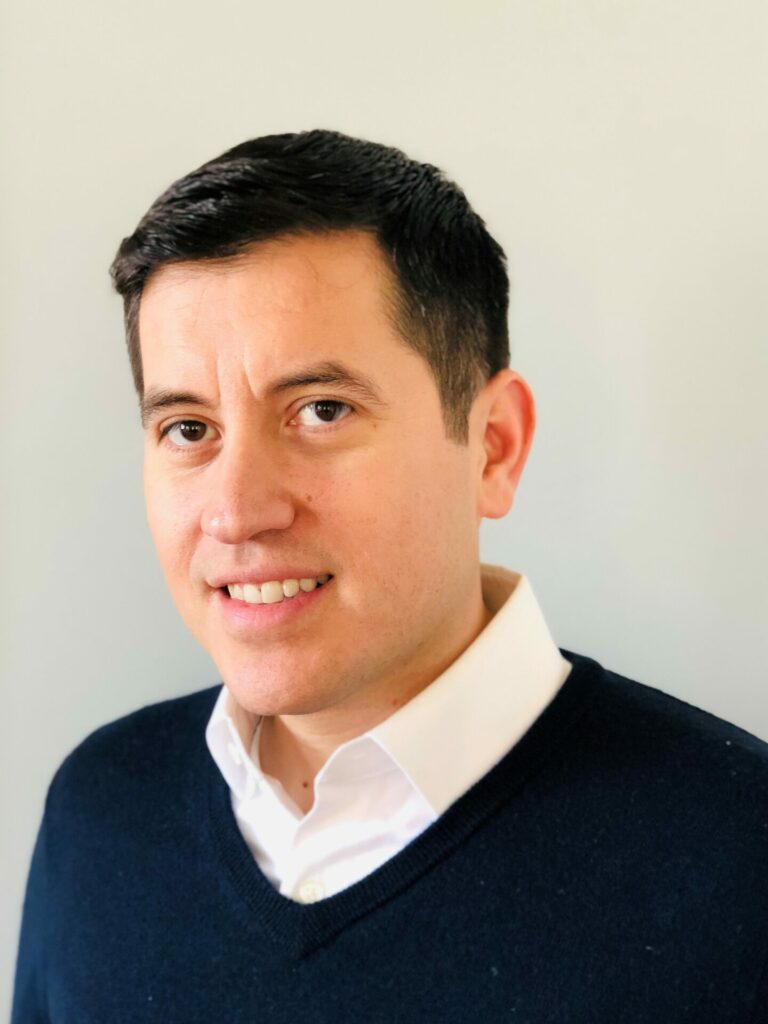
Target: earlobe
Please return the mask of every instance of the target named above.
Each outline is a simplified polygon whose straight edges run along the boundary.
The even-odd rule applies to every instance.
[[[532,392],[525,380],[517,373],[507,368],[496,374],[483,390],[485,410],[482,443],[485,458],[479,483],[478,518],[501,518],[510,510],[532,444],[536,421],[535,403]]]

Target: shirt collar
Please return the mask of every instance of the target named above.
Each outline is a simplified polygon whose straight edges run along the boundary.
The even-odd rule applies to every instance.
[[[260,717],[239,705],[224,684],[220,691],[206,729],[206,741],[209,751],[231,790],[239,800],[254,788],[256,769],[248,753],[253,735]]]
[[[371,739],[410,780],[437,816],[477,781],[518,741],[553,698],[571,669],[554,643],[527,577],[503,567],[481,562],[482,597],[493,616],[480,634],[438,678],[374,729],[338,748],[331,760],[336,762],[347,747],[360,746],[363,738]],[[252,792],[260,773],[249,754],[259,717],[239,705],[223,685],[206,728],[206,740],[210,753],[235,796],[240,799]]]
[[[494,617],[463,653],[432,683],[370,733],[398,763],[438,815],[490,770],[526,732],[566,680],[572,666],[560,653],[551,636],[527,577],[503,567],[481,563],[483,599]]]

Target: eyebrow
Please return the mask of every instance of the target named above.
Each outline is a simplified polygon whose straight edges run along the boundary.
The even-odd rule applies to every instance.
[[[274,396],[299,387],[318,384],[333,385],[353,394],[370,403],[381,406],[386,404],[379,390],[370,378],[358,371],[354,371],[337,361],[324,361],[300,368],[271,382],[265,392],[266,396]],[[207,399],[193,392],[172,390],[160,387],[149,390],[141,399],[140,408],[142,424],[146,427],[160,410],[177,405],[192,405],[208,407]]]

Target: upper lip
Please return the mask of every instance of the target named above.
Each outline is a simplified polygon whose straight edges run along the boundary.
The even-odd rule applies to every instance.
[[[244,585],[249,584],[259,585],[271,581],[283,581],[289,579],[315,578],[326,574],[328,570],[300,569],[291,568],[270,570],[235,570],[229,575],[219,575],[208,581],[210,588],[220,588],[230,584]]]

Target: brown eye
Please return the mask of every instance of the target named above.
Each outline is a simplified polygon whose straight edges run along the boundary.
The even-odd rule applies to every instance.
[[[347,403],[337,400],[317,400],[305,404],[299,411],[299,416],[306,410],[311,410],[317,420],[326,424],[330,424],[346,417],[352,411],[352,407]],[[336,415],[340,411],[348,410],[345,414],[340,416]],[[313,425],[310,421],[307,425]]]
[[[171,425],[163,431],[163,436],[168,436],[174,445],[180,447],[185,447],[200,441],[204,439],[208,430],[207,425],[199,421],[180,421]]]

